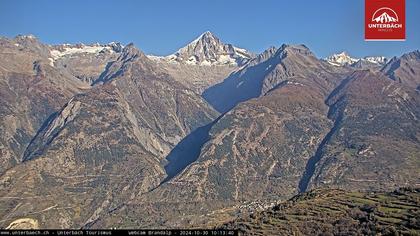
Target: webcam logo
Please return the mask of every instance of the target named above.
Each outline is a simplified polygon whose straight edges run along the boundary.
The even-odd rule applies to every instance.
[[[398,22],[398,16],[396,12],[390,8],[384,7],[379,9],[373,14],[372,19],[372,21],[378,23],[387,23]]]
[[[380,0],[365,0],[365,40],[405,40],[405,0],[390,0],[386,1]]]

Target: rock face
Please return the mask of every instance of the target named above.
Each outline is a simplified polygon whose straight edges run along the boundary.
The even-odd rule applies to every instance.
[[[29,230],[39,229],[38,223],[37,221],[30,218],[21,218],[23,219],[18,219],[14,221],[7,227],[6,228],[7,230],[22,229],[31,229]]]

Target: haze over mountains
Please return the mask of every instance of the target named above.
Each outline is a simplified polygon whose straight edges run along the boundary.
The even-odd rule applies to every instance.
[[[390,59],[378,56],[353,59],[344,52],[321,60],[305,45],[283,45],[272,47],[257,55],[222,41],[210,32],[206,32],[170,56],[160,57],[146,55],[132,44],[124,45],[117,43],[85,45],[46,45],[33,36],[18,36],[12,39],[0,37],[0,132],[0,227],[24,227],[14,222],[19,219],[30,219],[42,228],[182,228],[204,226],[212,227],[231,220],[245,207],[255,212],[255,201],[265,208],[295,195],[320,188],[337,188],[350,191],[392,191],[401,187],[419,188],[420,182],[420,54],[418,50]],[[420,229],[411,225],[408,229]]]

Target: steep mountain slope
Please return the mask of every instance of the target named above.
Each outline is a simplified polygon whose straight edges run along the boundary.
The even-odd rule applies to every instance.
[[[2,204],[1,225],[6,226],[14,219],[27,217],[36,219],[42,228],[77,228],[82,226],[89,227],[102,215],[114,209],[157,186],[165,177],[164,158],[173,147],[185,136],[193,130],[212,121],[219,114],[213,110],[197,95],[175,81],[132,45],[127,45],[118,59],[107,67],[104,75],[90,91],[76,96],[72,99],[40,129],[25,153],[25,162],[7,171],[0,178],[2,185],[0,192]]]
[[[319,147],[313,159],[320,161],[314,166],[307,165],[307,172],[314,171],[310,168],[316,167],[309,184],[309,188],[326,185],[349,189],[362,189],[389,190],[397,186],[416,185],[420,177],[418,170],[420,166],[419,154],[420,146],[420,125],[418,121],[420,117],[420,94],[388,79],[381,73],[373,73],[369,71],[360,71],[355,73],[342,82],[328,98],[326,102],[329,106],[329,116],[334,122],[334,126]]]
[[[270,48],[265,51],[252,60],[240,70],[232,74],[222,82],[204,91],[203,96],[214,108],[223,113],[233,108],[236,104],[265,94],[271,90],[285,83],[297,81],[306,85],[320,88],[324,94],[336,83],[336,77],[340,77],[340,73],[345,73],[348,69],[339,67],[334,67],[322,61],[318,60],[312,52],[305,45],[283,45],[278,49],[274,48]],[[309,78],[301,81],[302,78]]]
[[[23,157],[23,153],[34,135],[48,117],[62,106],[75,94],[85,91],[88,87],[70,74],[59,70],[50,65],[48,46],[41,43],[33,36],[19,36],[13,39],[1,38],[0,43],[0,133],[2,134],[0,138],[0,173],[21,161]]]
[[[332,124],[326,116],[328,108],[324,103],[324,99],[339,81],[343,75],[334,73],[334,68],[316,59],[310,51],[304,46],[290,46],[284,45],[276,51],[273,47],[256,58],[260,61],[252,62],[238,73],[243,76],[228,80],[234,81],[225,87],[244,90],[238,93],[230,91],[218,92],[221,97],[243,93],[250,94],[244,86],[253,87],[261,97],[240,104],[220,118],[213,126],[210,131],[210,139],[203,147],[197,160],[178,176],[161,186],[157,193],[176,200],[180,196],[198,201],[209,200],[247,200],[282,194],[287,197],[297,192],[296,182],[303,173],[306,162],[314,152],[321,141],[320,137],[324,136],[330,128]],[[273,68],[261,78],[253,77],[255,68],[268,68]],[[231,84],[243,82],[239,88]],[[231,97],[225,101],[235,101]],[[260,83],[259,87],[255,86],[255,82]],[[161,195],[158,199],[166,199]],[[302,65],[307,66],[303,70]]]
[[[169,74],[176,80],[186,87],[192,90],[197,94],[201,94],[208,88],[222,81],[230,75],[234,71],[238,70],[238,66],[227,65],[211,66],[207,66],[193,65],[177,63],[177,64],[159,61],[158,60],[159,65]]]
[[[381,71],[392,78],[394,80],[404,84],[415,89],[420,90],[420,51],[417,50],[412,52],[405,54],[398,58],[396,57],[391,60],[387,64]]]
[[[283,196],[294,191],[305,191],[314,186],[326,185],[352,189],[390,189],[396,186],[417,184],[420,177],[417,172],[420,167],[418,157],[419,149],[419,94],[400,86],[380,73],[372,73],[368,71],[354,72],[325,97],[323,86],[318,87],[305,85],[308,80],[315,81],[314,77],[301,78],[290,84],[283,85],[263,97],[240,104],[221,118],[212,128],[210,141],[203,148],[198,161],[185,170],[181,175],[174,179],[177,187],[189,193],[188,197],[200,197],[200,191],[204,191],[203,196],[210,196],[216,199],[231,199],[246,193],[253,197],[262,197],[275,181],[270,180],[266,187],[258,177],[258,173],[273,173],[276,169],[281,173],[289,173],[280,178],[276,190],[285,185],[289,187],[280,191]],[[269,112],[259,115],[255,113],[258,109],[254,104],[262,107],[267,100],[278,105],[282,113],[290,115],[291,119],[287,124],[281,116],[265,118]],[[257,177],[256,186],[252,185],[252,180],[242,181],[234,181],[239,178],[235,171],[235,167],[242,174]],[[202,175],[199,183],[190,184],[188,189],[180,187],[182,183],[197,175]],[[271,129],[279,118],[285,123],[280,126],[293,129],[289,134],[284,130]],[[258,139],[252,145],[241,133],[251,132],[250,137]],[[236,184],[244,182],[253,187],[244,191]],[[309,100],[308,102],[295,104],[292,98]],[[293,151],[302,150],[298,153],[284,151],[282,145]],[[247,174],[247,168],[252,169],[254,161],[257,169]],[[272,160],[272,166],[262,164],[267,160]],[[287,93],[291,86],[296,87],[296,91]],[[252,133],[254,127],[259,127],[259,133]],[[302,113],[296,114],[292,112],[296,109],[300,109]],[[301,122],[305,117],[312,122]],[[221,179],[210,177],[214,176],[226,176]],[[296,176],[300,176],[300,181],[294,182]],[[296,163],[289,166],[283,164],[291,162]],[[270,108],[275,114],[280,111]],[[306,167],[302,168],[302,162],[306,162]],[[266,148],[267,152],[257,152]],[[334,123],[329,123],[328,116]],[[276,93],[280,97],[272,97]],[[312,95],[318,90],[317,96]],[[242,167],[241,162],[247,163]],[[316,152],[310,144],[315,146]],[[285,170],[280,169],[285,165]]]
[[[420,226],[417,220],[420,217],[419,210],[419,189],[400,189],[393,192],[379,192],[373,193],[347,192],[340,190],[333,190],[322,189],[309,192],[291,199],[266,210],[255,212],[249,215],[243,215],[232,221],[216,227],[224,229],[239,229],[241,235],[317,235],[321,232],[328,235],[416,235],[420,233]]]
[[[205,143],[197,160],[189,166],[179,175],[156,190],[154,194],[159,194],[159,199],[173,201],[181,199],[193,199],[197,201],[215,200],[226,201],[248,200],[281,195],[290,196],[297,193],[296,185],[305,168],[305,163],[315,151],[320,142],[320,138],[329,130],[331,123],[324,115],[327,111],[327,107],[323,103],[323,95],[309,87],[296,84],[288,84],[256,100],[252,100],[239,105],[214,124],[210,131],[210,140]],[[306,96],[298,96],[303,92]]]

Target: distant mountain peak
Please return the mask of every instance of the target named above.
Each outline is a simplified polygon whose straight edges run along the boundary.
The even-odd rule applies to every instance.
[[[337,54],[334,54],[324,59],[326,61],[332,65],[337,66],[343,66],[350,65],[358,61],[358,59],[352,57],[345,51],[342,52]]]
[[[123,61],[127,61],[127,60],[136,58],[136,57],[144,55],[138,48],[137,49],[133,43],[129,43],[129,44],[125,46],[122,50],[120,57]]]
[[[206,31],[198,37],[185,46],[181,48],[175,53],[165,57],[148,56],[154,60],[162,60],[173,63],[180,63],[192,65],[210,66],[215,65],[227,65],[240,66],[244,64],[252,58],[253,54],[244,49],[239,48],[232,45],[223,43],[219,38],[209,31]]]
[[[209,31],[207,31],[203,33],[197,38],[188,44],[184,47],[178,50],[175,54],[176,55],[190,54],[199,53],[203,51],[204,53],[207,51],[211,53],[213,48],[211,47],[216,47],[214,48],[215,50],[217,46],[218,47],[225,45],[220,41],[220,39],[214,35]]]
[[[387,58],[383,56],[368,56],[361,58],[354,58],[350,56],[347,52],[343,51],[343,52],[336,54],[334,54],[324,59],[326,61],[330,64],[336,66],[349,66],[357,68],[372,68],[379,67],[384,65],[388,62],[388,58]]]
[[[50,52],[52,59],[56,60],[62,57],[69,56],[71,56],[75,54],[84,54],[82,53],[91,54],[97,54],[105,50],[107,50],[112,53],[121,53],[124,47],[122,44],[114,42],[110,42],[112,43],[105,44],[101,44],[97,43],[86,45],[82,43],[74,44],[65,44],[50,46],[51,50]]]
[[[209,31],[206,31],[200,35],[196,40],[205,39],[207,38],[216,39],[220,41],[218,37],[213,34],[213,33]]]
[[[420,51],[418,50],[417,50],[403,54],[401,58],[408,60],[412,59],[419,60],[420,58]]]
[[[394,57],[380,70],[394,80],[404,84],[417,90],[420,91],[420,53],[419,49],[414,51],[403,54],[401,57]]]

